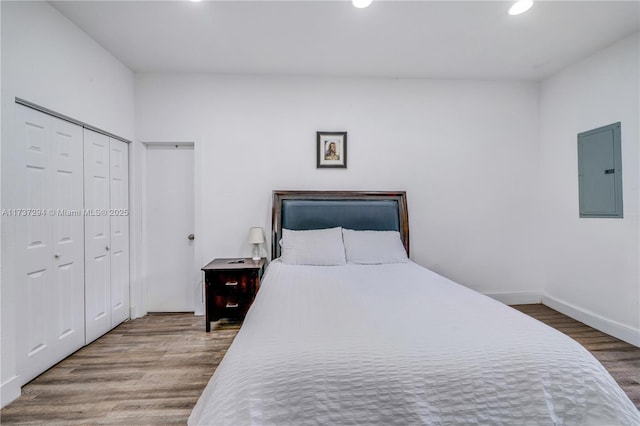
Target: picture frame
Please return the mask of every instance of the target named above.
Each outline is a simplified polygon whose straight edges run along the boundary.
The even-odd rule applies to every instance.
[[[317,168],[347,168],[347,132],[334,132],[318,131],[316,144]]]

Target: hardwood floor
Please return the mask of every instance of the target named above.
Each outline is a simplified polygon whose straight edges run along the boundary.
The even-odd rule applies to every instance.
[[[90,345],[80,350],[23,387],[21,397],[0,412],[0,424],[120,424],[133,425],[184,424],[197,400],[239,329],[241,324],[221,321],[212,325],[212,333],[205,333],[204,317],[196,317],[192,314],[160,314],[151,315],[124,323]]]
[[[211,333],[204,333],[203,318],[187,314],[156,314],[124,323],[100,339],[77,352],[23,387],[22,396],[0,412],[0,424],[124,424],[128,425],[185,424],[191,410],[239,329],[239,323],[219,322],[214,324]],[[550,325],[579,341],[599,359],[640,409],[640,349],[591,328],[542,305],[520,305],[515,308]]]

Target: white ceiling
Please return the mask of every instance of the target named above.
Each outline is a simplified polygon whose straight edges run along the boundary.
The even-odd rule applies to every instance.
[[[528,13],[514,17],[507,14],[511,1],[375,1],[368,9],[355,9],[349,1],[208,1],[197,3],[186,1],[52,1],[52,5],[135,72],[196,72],[295,75],[365,76],[472,79],[541,79],[640,29],[640,1],[537,1]]]

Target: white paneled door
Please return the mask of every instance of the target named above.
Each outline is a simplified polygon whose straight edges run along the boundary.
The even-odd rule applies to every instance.
[[[81,127],[22,106],[16,106],[17,116],[16,139],[12,154],[16,160],[16,185],[22,186],[15,192],[15,208],[21,213],[15,215],[17,245],[18,301],[23,322],[18,325],[18,371],[24,383],[84,345],[84,265],[82,208],[83,204],[83,144]]]
[[[110,202],[109,185],[109,177],[110,137],[85,129],[84,134],[84,151],[85,163],[84,167],[85,185],[84,189],[85,205],[85,291],[86,343],[93,341],[111,329],[110,304],[110,258],[109,254],[110,246],[110,217],[103,211],[108,211]]]
[[[90,130],[84,129],[84,159],[85,235],[85,292],[86,344],[106,333],[129,316],[129,269],[128,204],[128,144]]]
[[[111,272],[110,276],[111,322],[112,328],[119,324],[129,317],[129,282],[129,228],[128,195],[128,145],[124,142],[110,139],[110,210],[109,214],[110,224],[110,234]]]
[[[147,160],[147,215],[146,241],[147,251],[147,310],[151,312],[193,312],[197,297],[199,303],[202,291],[199,286],[200,272],[195,265],[194,241],[188,237],[194,233],[194,156],[193,146],[176,145],[149,145],[146,152]]]

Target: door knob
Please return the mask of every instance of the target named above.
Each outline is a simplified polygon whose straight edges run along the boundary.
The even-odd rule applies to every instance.
[[[110,249],[109,246],[106,246],[105,249],[107,251],[111,250]]]
[[[60,254],[56,253],[55,255],[54,253],[54,258],[57,259],[61,258],[60,257]]]
[[[195,238],[194,234],[192,233],[190,234],[189,234],[187,238],[189,239],[187,240],[194,240]]]

